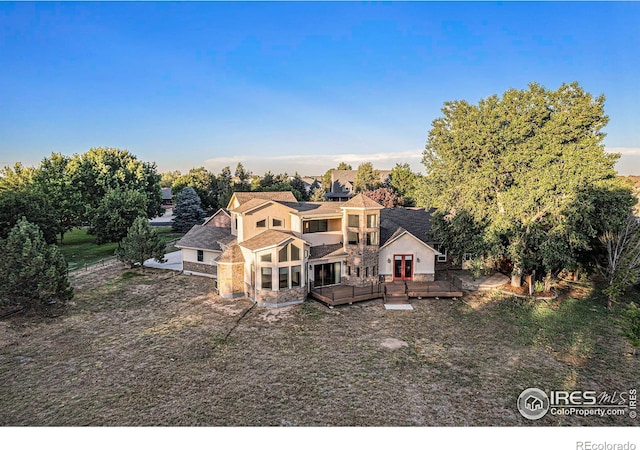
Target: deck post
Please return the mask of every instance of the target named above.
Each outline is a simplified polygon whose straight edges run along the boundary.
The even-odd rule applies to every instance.
[[[355,285],[353,285],[352,288],[352,298],[355,297]]]

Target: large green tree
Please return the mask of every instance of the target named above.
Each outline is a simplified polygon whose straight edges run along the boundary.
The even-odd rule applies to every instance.
[[[372,191],[377,189],[382,186],[380,179],[380,173],[378,170],[374,169],[372,163],[368,162],[364,162],[358,167],[354,182],[354,188],[356,192]]]
[[[96,243],[100,244],[107,242],[118,242],[126,235],[128,230],[134,222],[136,218],[142,216],[146,218],[147,204],[147,198],[142,192],[131,189],[124,189],[118,188],[108,191],[99,204],[93,211],[91,226],[89,232],[96,235]]]
[[[405,206],[414,206],[417,189],[422,180],[422,176],[419,174],[412,171],[408,163],[403,164],[397,163],[391,171],[389,179],[389,187],[395,191],[398,196],[402,197]]]
[[[157,172],[155,163],[142,162],[135,156],[128,151],[114,148],[93,148],[80,155],[73,155],[68,164],[68,170],[71,182],[78,191],[82,193],[86,208],[84,220],[90,221],[94,210],[109,191],[116,189],[134,190],[146,195],[146,216],[150,218],[163,214],[160,181],[161,177]]]
[[[481,238],[474,237],[475,244],[483,243],[483,252],[509,259],[513,265],[512,284],[518,286],[524,273],[537,269],[550,273],[577,264],[581,252],[589,251],[591,244],[606,224],[598,218],[594,206],[602,195],[615,203],[608,205],[614,221],[627,216],[631,195],[615,195],[621,189],[614,166],[618,156],[604,152],[602,129],[609,120],[604,113],[604,96],[593,97],[576,83],[564,84],[556,90],[549,90],[533,82],[526,90],[509,89],[501,96],[493,95],[474,105],[463,100],[445,103],[442,117],[435,119],[430,130],[423,159],[427,174],[418,202],[424,206],[435,206],[451,224],[457,215],[465,213],[465,220],[457,223],[469,222],[470,230],[481,230]],[[587,211],[587,221],[579,211]]]
[[[0,191],[0,238],[6,238],[11,230],[17,223],[20,218],[24,217],[30,222],[37,225],[41,230],[46,242],[52,244],[56,242],[56,237],[58,230],[56,223],[55,208],[45,195],[41,192],[35,189],[32,184],[22,186],[12,190],[4,190]]]
[[[46,198],[51,205],[51,212],[55,219],[54,224],[60,237],[60,243],[64,245],[64,233],[81,225],[83,216],[85,211],[82,194],[72,180],[69,170],[69,158],[58,153],[52,153],[50,157],[44,159],[36,169],[33,176],[34,187]]]
[[[137,217],[129,229],[126,236],[121,240],[115,254],[118,259],[123,262],[129,264],[131,268],[137,266],[142,266],[147,259],[153,258],[160,263],[165,262],[165,245],[155,229],[151,227],[147,217]]]
[[[3,255],[0,259],[0,301],[25,307],[35,307],[55,303],[64,302],[72,298],[73,294],[67,275],[67,265],[62,254],[56,246],[46,244],[42,233],[37,226],[23,218],[18,221],[5,240],[0,241],[0,251]]]
[[[185,187],[189,187],[195,190],[201,202],[201,206],[206,212],[211,213],[215,212],[220,207],[226,207],[226,205],[218,205],[217,180],[215,175],[203,167],[189,169],[188,173],[181,176],[176,179],[172,187],[172,192],[176,197]]]

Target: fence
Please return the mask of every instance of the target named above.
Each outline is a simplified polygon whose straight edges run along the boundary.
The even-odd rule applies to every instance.
[[[370,284],[363,286],[356,287],[356,286],[339,285],[314,287],[313,291],[322,296],[331,299],[333,302],[348,299],[356,299],[360,297],[369,297],[373,298],[376,296],[382,296],[384,288],[383,284],[370,282]]]

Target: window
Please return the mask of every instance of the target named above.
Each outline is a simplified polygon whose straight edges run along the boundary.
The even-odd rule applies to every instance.
[[[348,276],[351,276],[351,266],[347,266],[347,272]]]
[[[351,245],[355,245],[359,244],[359,236],[358,232],[349,231],[347,232],[347,236],[348,244]]]
[[[272,219],[272,226],[275,227],[282,227],[283,225],[283,224],[282,220],[273,218],[275,219]]]
[[[443,263],[447,262],[447,250],[444,246],[444,245],[440,243],[441,244],[436,244],[434,248],[439,252],[443,254],[442,255],[438,255],[437,258],[437,262],[441,262]]]
[[[470,261],[472,258],[470,253],[464,253],[464,256],[463,257],[464,261]]]
[[[356,270],[356,277],[360,277],[360,267],[357,267]]]
[[[291,261],[299,261],[300,259],[300,248],[299,248],[293,244],[290,245],[291,251]]]
[[[305,221],[303,224],[303,233],[311,233],[324,232],[328,231],[328,220],[324,219],[325,220],[315,220]]]
[[[271,290],[272,288],[272,268],[268,267],[262,267],[261,270],[261,288],[266,290],[267,289]]]
[[[279,289],[287,289],[289,286],[289,267],[281,267],[283,268],[279,268]]]
[[[367,227],[369,228],[373,228],[378,226],[378,215],[376,214],[369,214],[371,215],[367,215]]]
[[[237,231],[238,227],[238,219],[236,215],[235,220],[235,228]]]
[[[256,227],[259,228],[265,228],[266,226],[266,219],[264,219],[257,222],[256,223]]]
[[[359,215],[348,215],[348,226],[351,227],[359,227]]]
[[[291,269],[291,287],[297,287],[301,286],[301,266],[292,266]]]
[[[265,254],[260,257],[261,262],[271,262],[272,260],[272,256],[270,252],[269,254]]]
[[[314,274],[314,286],[323,286],[335,284],[339,284],[341,280],[341,265],[340,261],[335,263],[331,263],[315,265],[313,268]],[[293,270],[300,266],[292,266],[292,278],[293,276]],[[293,285],[293,279],[292,281],[292,287]]]
[[[197,250],[197,261],[199,262],[203,262],[204,259],[203,250]]]
[[[372,276],[374,276],[375,278],[377,270],[377,266],[373,266],[372,271]]]
[[[370,232],[366,233],[366,244],[369,246],[374,246],[378,244],[378,240],[377,237],[378,233],[376,232]]]
[[[365,277],[368,277],[369,275],[369,267],[366,267],[365,270]]]
[[[287,246],[284,246],[283,248],[278,251],[278,261],[281,262],[286,262],[288,261],[288,257]]]

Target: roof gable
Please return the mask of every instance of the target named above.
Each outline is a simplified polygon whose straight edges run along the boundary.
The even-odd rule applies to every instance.
[[[239,245],[249,250],[254,251],[260,250],[266,248],[278,246],[292,239],[301,239],[296,237],[292,232],[270,229],[240,243]]]
[[[356,209],[384,209],[384,207],[378,203],[366,196],[361,193],[344,203],[341,207],[345,209],[349,208]]]
[[[291,202],[297,202],[297,200],[291,191],[276,191],[270,192],[234,192],[228,204],[228,209],[233,209],[234,202],[238,204],[238,206],[252,199],[257,199],[278,201]]]
[[[223,251],[218,241],[227,239],[231,234],[230,229],[226,228],[201,225],[195,225],[174,245],[178,248],[190,248],[206,250]]]
[[[415,237],[428,244],[430,240],[428,234],[431,228],[431,216],[432,210],[427,211],[422,208],[399,208],[386,208],[381,210],[380,225],[380,242],[381,246],[394,236],[400,228],[409,232]]]

